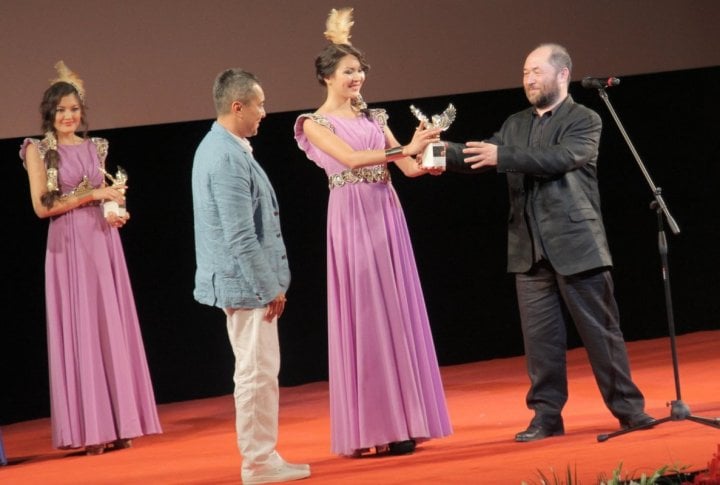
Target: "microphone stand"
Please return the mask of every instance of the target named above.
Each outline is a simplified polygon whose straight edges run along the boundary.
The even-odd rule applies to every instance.
[[[608,98],[605,87],[598,88],[598,93],[605,103],[625,140],[648,184],[654,195],[654,199],[649,207],[656,212],[658,228],[658,246],[660,256],[670,343],[676,395],[676,399],[666,404],[670,407],[670,415],[641,425],[626,428],[610,433],[597,435],[597,440],[602,443],[613,437],[656,426],[669,421],[688,420],[720,429],[720,418],[712,418],[700,417],[692,415],[689,406],[683,402],[681,394],[674,319],[669,277],[668,252],[668,245],[664,229],[663,218],[667,219],[667,224],[674,235],[680,234],[680,228],[670,213],[661,194],[663,190],[654,184],[645,166],[640,158]]]

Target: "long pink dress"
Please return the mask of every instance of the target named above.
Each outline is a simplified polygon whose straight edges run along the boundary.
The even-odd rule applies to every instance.
[[[74,448],[99,444],[161,432],[152,385],[147,364],[132,291],[119,233],[105,221],[100,204],[79,207],[49,220],[45,268],[45,283],[53,445],[58,448]],[[73,146],[57,145],[60,156],[59,183],[62,194],[70,192],[86,177],[93,187],[101,186],[103,177],[98,168],[104,161],[107,145],[105,140],[95,138]],[[44,151],[37,139],[25,139],[20,154],[24,160],[27,145],[34,142],[44,157]]]
[[[0,430],[0,465],[6,465],[7,463],[7,459],[5,454],[2,436],[2,434]]]
[[[350,183],[330,189],[327,222],[327,268],[331,447],[333,452],[342,455],[352,455],[354,451],[412,438],[419,441],[446,436],[452,432],[431,332],[407,226],[401,206],[392,183]],[[302,130],[303,122],[308,118],[330,128],[356,150],[385,148],[383,128],[386,118],[383,110],[372,110],[372,116],[348,119],[329,116],[301,115],[295,123],[295,137],[301,150],[330,176],[345,171],[347,167],[310,143]]]

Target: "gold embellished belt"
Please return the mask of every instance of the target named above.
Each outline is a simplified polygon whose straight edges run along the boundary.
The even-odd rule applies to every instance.
[[[331,190],[336,187],[341,187],[348,183],[356,184],[357,183],[387,183],[390,179],[390,174],[386,166],[382,165],[383,166],[365,167],[353,169],[349,169],[339,173],[328,176],[328,185]]]

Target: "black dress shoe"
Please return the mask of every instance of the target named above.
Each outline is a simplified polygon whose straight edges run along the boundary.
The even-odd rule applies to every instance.
[[[622,429],[637,428],[649,429],[649,428],[653,427],[654,423],[656,420],[651,416],[645,413],[640,413],[629,418],[621,419],[619,421]]]
[[[388,447],[388,451],[390,455],[403,455],[413,453],[416,447],[416,441],[411,439],[397,442],[393,442],[389,443]]]
[[[515,441],[520,442],[528,442],[542,439],[553,436],[559,436],[564,435],[564,428],[562,424],[560,424],[554,427],[546,427],[534,425],[531,424],[526,430],[516,434],[515,437]]]

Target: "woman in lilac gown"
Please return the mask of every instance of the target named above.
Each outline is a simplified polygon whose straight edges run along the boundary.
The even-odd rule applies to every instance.
[[[5,465],[7,464],[7,460],[4,449],[3,440],[1,430],[0,432],[0,465]]]
[[[99,454],[109,447],[128,448],[135,437],[161,432],[133,296],[118,229],[127,222],[129,216],[116,209],[104,216],[102,201],[124,205],[124,185],[105,185],[103,172],[108,146],[107,140],[77,135],[78,131],[86,129],[84,93],[81,81],[60,62],[57,66],[59,76],[45,92],[41,104],[43,139],[25,139],[20,154],[28,173],[33,208],[38,217],[49,219],[45,265],[45,286],[53,446],[64,449],[85,447],[88,454]]]
[[[425,305],[404,214],[390,180],[387,163],[392,161],[408,176],[424,174],[411,157],[421,152],[427,144],[438,139],[439,131],[418,129],[409,145],[401,147],[387,126],[385,110],[369,109],[361,105],[360,89],[368,66],[359,51],[342,39],[329,45],[316,60],[318,81],[327,88],[327,101],[314,113],[301,115],[295,123],[295,137],[301,149],[328,175],[330,188],[327,222],[327,267],[331,447],[334,454],[359,456],[373,448],[378,452],[401,454],[413,452],[416,442],[449,435],[451,431],[441,379]]]

